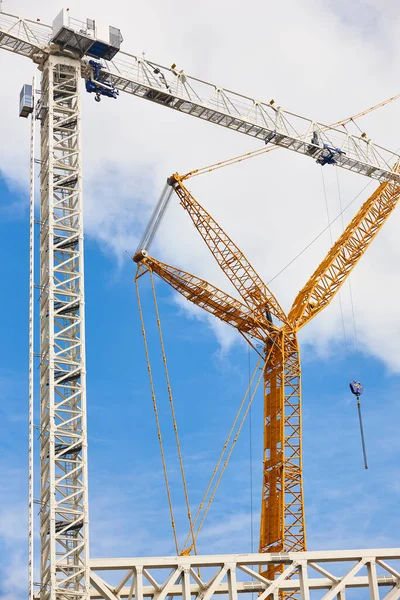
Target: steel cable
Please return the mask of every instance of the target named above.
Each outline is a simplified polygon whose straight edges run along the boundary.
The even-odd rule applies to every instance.
[[[171,496],[168,475],[160,425],[156,398],[149,354],[145,327],[143,313],[141,304],[138,280],[135,279],[136,292],[137,296],[141,327],[144,344],[148,372],[152,398],[153,408],[154,411],[158,437],[161,456],[165,482],[170,514],[171,521],[176,551],[179,555],[179,549],[174,516]]]
[[[152,291],[157,323],[161,349],[165,375],[172,418],[175,435],[176,444],[180,467],[182,481],[184,492],[191,537],[195,554],[197,554],[196,543],[196,539],[194,534],[192,517],[186,480],[182,455],[175,412],[171,386],[170,381],[164,344],[160,318],[156,293],[153,274],[149,269]]]

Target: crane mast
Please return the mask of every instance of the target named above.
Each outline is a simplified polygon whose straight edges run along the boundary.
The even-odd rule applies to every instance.
[[[301,375],[300,356],[296,332],[281,332],[270,339],[266,339],[264,356],[268,358],[264,367],[264,439],[263,472],[259,551],[274,553],[278,552],[301,551],[306,550],[306,537],[302,472],[301,399]],[[273,579],[280,567],[270,567],[266,576]]]
[[[41,425],[40,448],[41,498],[41,600],[55,600],[62,599],[87,600],[89,591],[88,562],[88,506],[85,357],[84,286],[82,199],[81,138],[80,60],[50,55],[43,67],[40,110],[41,123],[40,286],[40,407]]]

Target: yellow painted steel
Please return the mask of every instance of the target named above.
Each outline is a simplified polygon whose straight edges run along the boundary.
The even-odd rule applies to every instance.
[[[302,474],[301,368],[297,332],[309,321],[328,305],[396,206],[400,196],[400,185],[392,183],[381,184],[361,208],[296,298],[287,316],[274,296],[243,254],[211,216],[194,198],[184,185],[179,175],[175,174],[169,180],[185,209],[216,260],[242,298],[241,302],[195,276],[140,253],[133,258],[136,262],[144,264],[190,301],[233,326],[249,340],[253,338],[263,343],[264,371],[264,440],[263,479],[259,551],[274,553],[306,550],[306,542]],[[271,567],[263,574],[268,578],[274,578],[280,567]]]
[[[279,303],[250,263],[238,247],[206,210],[197,202],[189,191],[183,184],[178,175],[174,175],[171,182],[183,208],[187,211],[193,223],[221,268],[239,293],[244,301],[259,319],[261,315],[265,319],[268,312],[281,322],[286,322],[287,318]],[[277,331],[277,327],[272,324],[272,320],[268,319],[270,323],[269,329]]]
[[[171,524],[173,532],[175,546],[177,555],[179,553],[179,549],[175,522],[171,495],[168,475],[164,450],[157,403],[154,386],[150,360],[148,348],[147,339],[142,308],[138,283],[138,278],[136,277],[135,281],[139,312],[143,339],[150,385],[152,398],[153,408],[155,416],[156,425],[164,476],[170,515]]]
[[[298,330],[330,303],[343,283],[362,256],[372,241],[395,208],[399,199],[400,189],[399,184],[385,183],[380,185],[377,189],[365,202],[303,288],[297,296],[289,313],[290,326]],[[399,167],[397,163],[393,171],[399,172]]]
[[[159,312],[156,292],[152,270],[150,270],[150,277],[154,304],[160,343],[167,387],[171,414],[175,436],[175,440],[177,449],[183,488],[189,525],[189,534],[192,540],[192,548],[197,555],[196,538],[194,533],[192,516],[186,479],[180,443],[178,429],[172,392],[167,362]]]

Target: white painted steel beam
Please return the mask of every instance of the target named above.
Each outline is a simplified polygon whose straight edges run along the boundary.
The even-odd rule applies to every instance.
[[[311,592],[320,590],[326,600],[338,597],[345,598],[347,590],[355,588],[365,589],[365,594],[375,600],[384,595],[389,600],[398,600],[400,596],[400,577],[397,570],[400,563],[400,549],[291,553],[278,555],[261,554],[163,557],[120,559],[90,559],[91,582],[90,598],[94,600],[110,600],[113,594],[120,599],[125,598],[139,600],[146,598],[153,600],[176,597],[181,599],[209,600],[222,594],[230,600],[237,600],[239,594],[257,593],[259,598],[280,597],[289,594],[303,600],[309,600]],[[264,572],[271,563],[284,565],[284,571],[273,582],[259,575],[259,568]],[[197,569],[201,569],[202,579],[197,575]]]

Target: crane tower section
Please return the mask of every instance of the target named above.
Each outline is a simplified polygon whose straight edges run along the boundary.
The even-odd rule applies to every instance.
[[[40,109],[38,113],[41,119],[41,157],[40,308],[40,418],[41,521],[40,526],[41,548],[41,600],[87,600],[89,591],[88,562],[88,507],[84,304],[84,287],[80,110],[81,61],[66,57],[49,55],[43,69]]]

